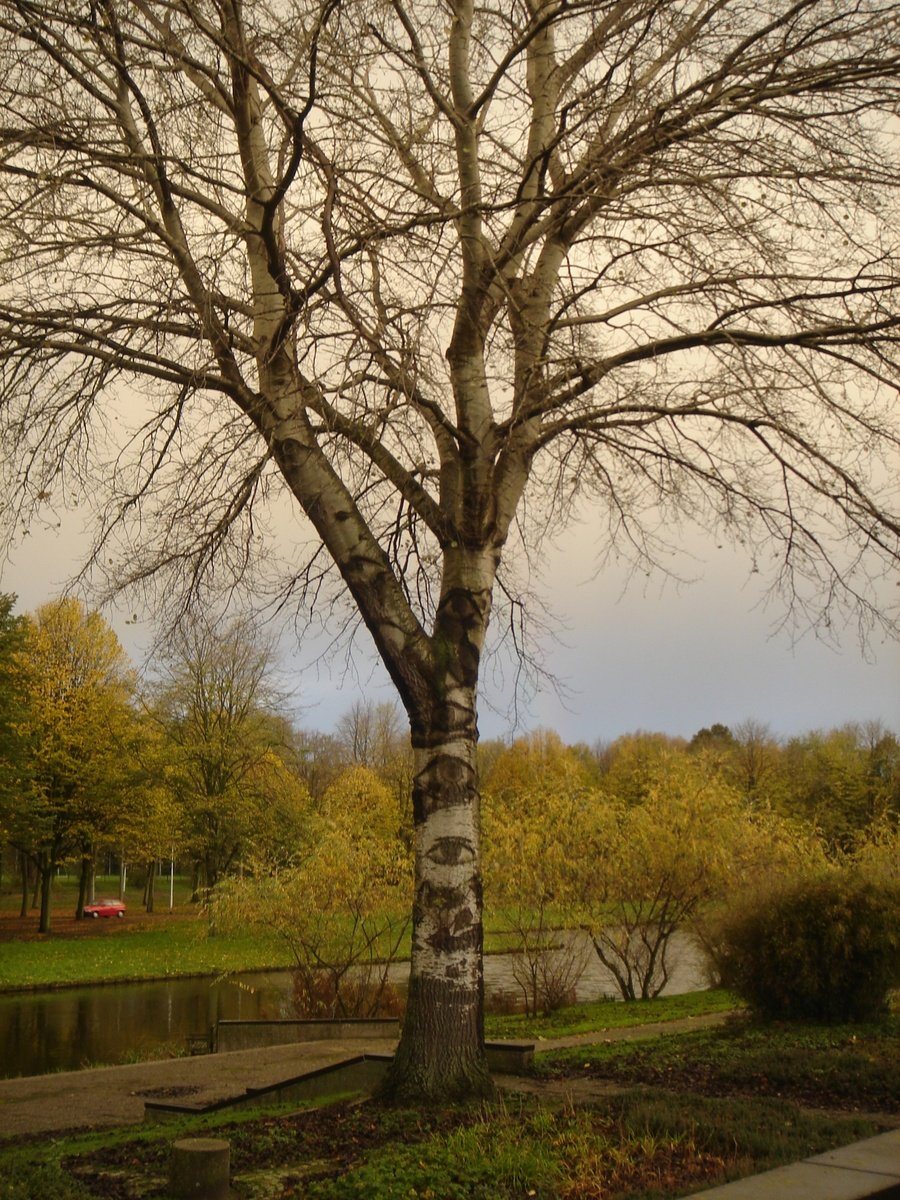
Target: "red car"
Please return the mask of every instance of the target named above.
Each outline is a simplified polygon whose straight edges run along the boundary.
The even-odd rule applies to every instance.
[[[107,899],[102,899],[84,906],[84,916],[94,918],[115,916],[120,918],[124,917],[126,908],[125,904],[119,900]]]

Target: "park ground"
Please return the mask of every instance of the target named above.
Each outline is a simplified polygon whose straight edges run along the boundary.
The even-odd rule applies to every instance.
[[[739,1017],[716,1027],[688,1019],[673,1022],[672,1031],[635,1039],[635,1032],[604,1029],[572,1039],[548,1040],[532,1076],[500,1079],[499,1098],[491,1104],[423,1110],[391,1109],[364,1097],[349,1096],[320,1108],[269,1109],[186,1118],[162,1125],[47,1133],[0,1144],[0,1199],[15,1200],[163,1197],[170,1142],[181,1136],[223,1136],[231,1145],[235,1196],[250,1200],[362,1197],[372,1200],[513,1200],[513,1196],[568,1200],[646,1200],[679,1195],[857,1141],[900,1124],[898,1077],[900,1022],[896,1017],[870,1026],[761,1028]],[[159,1092],[154,1069],[139,1086],[147,1094]]]
[[[422,1111],[387,1109],[370,1100],[352,1096],[323,1108],[183,1118],[177,1125],[47,1134],[0,1143],[0,1200],[78,1200],[163,1195],[167,1150],[174,1137],[201,1133],[229,1138],[238,1196],[256,1200],[294,1197],[447,1200],[529,1197],[568,1200],[633,1200],[685,1195],[704,1187],[858,1140],[900,1124],[900,1016],[863,1026],[758,1026],[741,1014],[716,1027],[698,1028],[689,1015],[728,1008],[727,996],[702,994],[638,1006],[641,1019],[673,1020],[670,1031],[637,1040],[617,1034],[613,1026],[630,1022],[629,1005],[581,1006],[532,1023],[520,1017],[497,1018],[490,1035],[536,1039],[538,1051],[533,1075],[505,1083],[495,1104]],[[133,953],[144,941],[201,946],[196,911],[182,907],[145,917],[134,904],[126,921],[75,922],[60,911],[48,938],[35,937],[33,918],[20,927],[7,898],[0,924],[1,956],[14,955],[19,975],[28,975],[27,960],[58,946],[68,983],[80,959],[91,964],[97,946],[129,948],[133,970],[155,964],[152,953]]]

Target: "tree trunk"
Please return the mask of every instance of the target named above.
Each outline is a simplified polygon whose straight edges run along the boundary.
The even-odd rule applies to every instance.
[[[482,890],[480,867],[480,809],[476,765],[477,730],[475,726],[474,689],[454,689],[451,701],[438,708],[431,734],[414,736],[415,776],[413,790],[416,871],[409,998],[400,1043],[382,1092],[392,1100],[439,1101],[492,1094],[493,1087],[487,1066],[483,1037]]]
[[[40,906],[39,933],[48,933],[50,929],[50,904],[54,864],[53,857],[45,851],[41,853],[39,877],[40,881]]]
[[[75,915],[75,919],[84,919],[84,907],[89,894],[92,866],[92,857],[89,849],[85,849],[82,854],[79,884],[79,891]]]
[[[195,904],[200,904],[201,865],[199,860],[195,859],[192,863],[191,870],[191,888],[190,903]]]
[[[153,913],[154,909],[154,898],[157,863],[157,859],[152,859],[147,866],[147,880],[145,890],[145,909],[147,913]]]
[[[25,853],[20,850],[21,884],[21,896],[20,917],[24,918],[28,915],[29,887],[29,860]]]

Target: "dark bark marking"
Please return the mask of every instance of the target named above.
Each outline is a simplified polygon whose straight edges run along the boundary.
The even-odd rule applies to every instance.
[[[437,754],[415,779],[413,789],[413,805],[414,819],[418,824],[434,812],[448,808],[464,806],[471,804],[476,793],[475,773],[471,765],[458,757],[447,754]]]
[[[445,837],[438,842],[427,855],[428,859],[438,865],[457,865],[464,862],[473,862],[475,858],[475,850],[469,839],[461,837]]]
[[[426,937],[425,942],[432,950],[447,953],[477,948],[481,943],[482,931],[475,915],[465,902],[471,893],[471,885],[465,888],[441,887],[423,881],[416,896],[416,907],[420,913],[428,912],[438,923],[436,928]]]

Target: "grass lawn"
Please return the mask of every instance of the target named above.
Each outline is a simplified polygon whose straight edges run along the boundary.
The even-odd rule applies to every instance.
[[[117,924],[115,931],[94,936],[64,937],[22,941],[5,941],[0,949],[0,988],[34,987],[144,979],[195,974],[215,974],[291,965],[290,953],[277,938],[250,934],[209,937],[204,923],[199,920],[168,920],[160,915],[153,925],[130,926],[127,921]]]
[[[705,991],[660,997],[654,1000],[628,1002],[605,1000],[568,1007],[551,1014],[532,1017],[521,1014],[499,1015],[488,1014],[485,1019],[485,1034],[490,1039],[541,1040],[595,1032],[600,1034],[611,1029],[650,1024],[736,1010],[742,1007],[741,1001],[725,989],[711,989]]]
[[[0,1148],[0,1200],[85,1200],[89,1197],[128,1197],[164,1195],[168,1146],[178,1136],[220,1136],[231,1142],[234,1194],[246,1200],[401,1200],[510,1200],[514,1197],[561,1200],[642,1200],[678,1196],[872,1135],[890,1123],[889,1117],[848,1112],[847,1108],[889,1104],[883,1082],[898,1096],[897,1021],[847,1031],[809,1026],[758,1029],[745,1022],[733,1024],[721,1039],[702,1032],[658,1038],[635,1045],[599,1046],[570,1055],[542,1056],[541,1072],[553,1077],[585,1072],[584,1062],[618,1063],[629,1083],[621,1092],[572,1105],[555,1094],[524,1096],[507,1093],[491,1104],[433,1110],[391,1110],[370,1101],[344,1100],[324,1108],[226,1114],[68,1138],[54,1135]],[[705,1094],[713,1061],[724,1092],[726,1075],[738,1080],[749,1063],[760,1063],[765,1037],[773,1039],[767,1063],[784,1063],[777,1088],[755,1076],[755,1095]],[[848,1085],[837,1093],[832,1079],[844,1075]],[[657,1086],[661,1073],[675,1089]],[[677,1064],[677,1073],[666,1076],[667,1064]],[[803,1103],[785,1096],[802,1093]]]
[[[0,990],[160,978],[180,975],[217,974],[292,965],[289,952],[275,936],[261,936],[258,932],[209,938],[206,919],[189,900],[189,881],[176,876],[173,912],[168,911],[168,879],[157,883],[155,912],[150,916],[143,911],[141,890],[129,887],[126,892],[126,919],[72,920],[77,897],[77,879],[62,876],[54,882],[50,935],[38,935],[38,913],[33,910],[25,920],[18,918],[18,898],[8,892],[1,898]],[[118,896],[118,877],[97,878],[96,897]]]
[[[547,1079],[604,1079],[626,1085],[638,1082],[708,1096],[757,1095],[785,1097],[803,1104],[853,1111],[900,1112],[900,1014],[895,1013],[878,1022],[850,1025],[755,1024],[743,1018],[719,1027],[650,1038],[634,1043],[600,1043],[536,1055],[536,1071]]]

